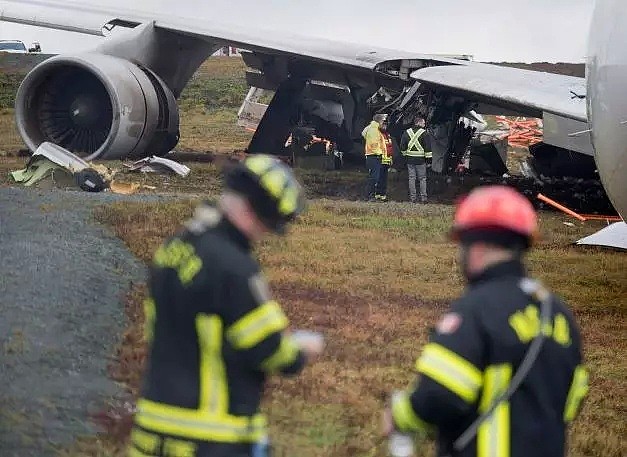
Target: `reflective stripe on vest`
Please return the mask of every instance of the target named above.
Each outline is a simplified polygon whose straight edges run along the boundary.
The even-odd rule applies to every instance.
[[[402,154],[409,157],[429,158],[433,157],[432,156],[431,152],[426,152],[422,146],[419,141],[422,136],[425,132],[425,129],[419,129],[415,132],[411,128],[406,131],[409,136],[409,141],[407,146],[407,150],[402,152]]]
[[[382,164],[387,165],[391,165],[393,160],[392,155],[392,149],[393,149],[391,137],[383,135],[384,137],[385,151],[382,155],[381,158]]]

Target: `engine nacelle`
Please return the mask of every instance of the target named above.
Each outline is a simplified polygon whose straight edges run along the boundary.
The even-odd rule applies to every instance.
[[[60,55],[48,59],[35,67],[26,77],[18,89],[16,100],[16,114],[18,129],[27,146],[33,151],[44,141],[49,141],[89,160],[98,159],[115,159],[166,154],[178,143],[179,115],[175,97],[165,83],[151,70],[123,59],[101,54],[84,54],[69,56]]]

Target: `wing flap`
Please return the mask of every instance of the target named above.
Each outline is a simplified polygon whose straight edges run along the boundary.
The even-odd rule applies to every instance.
[[[467,65],[448,65],[424,68],[412,72],[411,78],[423,83],[456,91],[478,101],[510,108],[520,107],[524,111],[537,110],[539,118],[545,112],[584,122],[587,120],[585,97],[586,90],[585,79],[575,77],[472,62]]]
[[[588,245],[610,247],[620,249],[627,250],[627,224],[624,222],[616,222],[593,234],[577,241],[577,245]]]

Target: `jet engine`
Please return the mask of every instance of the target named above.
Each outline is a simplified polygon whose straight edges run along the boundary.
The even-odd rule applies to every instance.
[[[50,58],[35,67],[24,79],[18,90],[16,98],[16,115],[19,131],[27,146],[33,151],[44,141],[52,142],[88,160],[99,159],[116,159],[166,154],[177,144],[179,135],[179,115],[176,100],[172,92],[162,80],[151,70],[124,59],[102,54],[61,55]]]

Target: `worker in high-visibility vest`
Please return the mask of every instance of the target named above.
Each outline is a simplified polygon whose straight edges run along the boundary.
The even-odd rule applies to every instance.
[[[368,170],[367,188],[366,192],[368,201],[375,201],[375,196],[380,195],[378,187],[381,178],[382,166],[382,158],[386,151],[386,143],[382,130],[385,131],[386,114],[375,114],[371,123],[363,129],[362,134],[365,141],[365,146],[366,166]]]
[[[413,128],[409,128],[402,134],[400,147],[402,155],[406,157],[408,172],[410,201],[415,204],[417,200],[416,183],[416,177],[420,182],[420,200],[423,204],[427,202],[427,165],[431,165],[432,155],[428,134],[425,129],[425,120],[421,117],[416,117]]]
[[[387,129],[387,124],[384,122],[380,130],[383,136],[385,144],[385,150],[381,157],[381,169],[378,182],[376,187],[375,200],[382,202],[387,202],[387,194],[388,172],[393,162],[394,147],[392,138]]]
[[[410,388],[395,395],[383,416],[384,434],[392,434],[391,451],[402,447],[397,444],[403,442],[409,447],[408,434],[414,434],[418,445],[422,436],[433,435],[437,441],[437,456],[464,457],[561,457],[565,455],[568,426],[577,416],[588,391],[588,371],[583,361],[581,335],[573,314],[562,300],[529,276],[522,258],[537,238],[538,216],[527,198],[508,186],[482,186],[472,191],[457,207],[451,233],[452,239],[458,243],[460,268],[467,282],[463,296],[454,302],[436,326],[415,365],[418,377]]]

